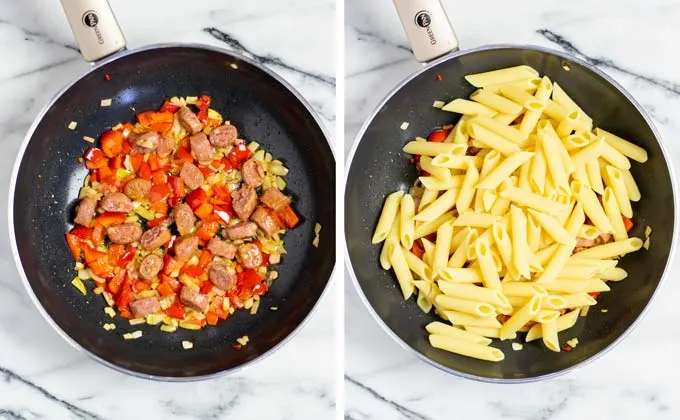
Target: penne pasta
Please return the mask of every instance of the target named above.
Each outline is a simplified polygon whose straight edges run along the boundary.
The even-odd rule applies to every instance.
[[[476,188],[494,190],[518,168],[534,156],[534,153],[530,152],[518,152],[508,156],[494,169],[479,181]]]
[[[439,349],[458,354],[478,359],[497,362],[504,360],[504,355],[502,351],[498,349],[444,335],[434,334],[429,334],[429,341],[432,346]]]
[[[450,246],[452,238],[453,228],[452,223],[446,222],[441,225],[437,230],[434,255],[433,266],[436,271],[447,267]]]
[[[631,201],[636,202],[641,199],[641,194],[637,185],[637,184],[629,170],[619,170],[621,171],[628,196]]]
[[[491,289],[502,289],[497,267],[491,254],[488,243],[481,241],[478,239],[475,244],[475,251],[479,264],[484,286]]]
[[[490,317],[495,315],[495,308],[488,303],[470,300],[456,298],[442,294],[435,298],[435,302],[438,306],[447,310],[453,310],[469,314],[480,317]]]
[[[466,75],[465,78],[470,84],[478,88],[492,85],[505,84],[538,77],[538,72],[529,66],[523,65],[474,74]]]
[[[392,268],[396,276],[403,295],[404,300],[408,300],[412,295],[414,291],[414,279],[404,257],[404,252],[399,243],[395,243],[391,248],[390,261]]]
[[[501,326],[500,337],[501,340],[510,339],[512,335],[538,314],[541,306],[541,297],[535,294],[527,303],[518,310]]]
[[[474,333],[436,321],[430,323],[425,327],[427,332],[431,334],[435,334],[447,336],[457,339],[483,345],[487,345],[491,343],[491,340],[479,334]]]
[[[614,197],[615,197],[620,210],[623,215],[629,218],[633,217],[632,207],[624,181],[624,177],[620,170],[610,165],[605,166],[604,176],[605,184],[612,189]]]
[[[601,245],[595,246],[575,254],[575,258],[592,259],[600,259],[615,258],[638,250],[642,247],[643,241],[638,238],[630,238]]]
[[[392,225],[395,221],[401,198],[404,194],[400,191],[397,191],[388,195],[383,206],[382,211],[372,238],[372,243],[374,244],[379,243],[385,240],[391,229]]]
[[[576,242],[574,236],[567,232],[564,228],[556,219],[549,215],[535,210],[529,209],[528,212],[540,225],[555,241],[565,245],[575,245]]]
[[[526,279],[530,278],[528,259],[529,250],[526,233],[527,222],[526,217],[521,209],[517,206],[511,205],[510,211],[511,221],[511,240],[513,247],[513,263],[519,274]]]
[[[648,157],[647,152],[642,148],[607,131],[597,127],[595,130],[596,135],[603,137],[608,144],[622,154],[629,158],[641,163],[647,162]]]
[[[470,95],[470,99],[496,111],[503,114],[514,114],[522,112],[522,107],[516,103],[502,96],[484,89],[479,89]]]
[[[496,119],[483,116],[476,116],[471,122],[487,129],[502,137],[515,143],[521,143],[528,138],[528,133],[525,133],[515,128],[501,122]],[[519,114],[521,111],[521,106],[517,112],[510,114]],[[518,105],[513,103],[510,101],[514,105]]]
[[[578,319],[579,311],[578,309],[569,312],[561,316],[557,319],[556,323],[557,333],[571,328],[575,325]],[[527,342],[533,341],[537,339],[542,338],[543,334],[541,325],[537,324],[532,327],[527,334],[526,339]]]
[[[482,278],[480,270],[475,268],[455,268],[447,267],[438,269],[439,274],[443,280],[454,283],[482,283]]]
[[[571,190],[578,201],[582,206],[585,213],[597,228],[603,233],[613,233],[613,228],[594,192],[589,188],[581,184],[577,181],[573,181],[571,185]]]
[[[414,254],[408,250],[404,249],[403,252],[405,259],[406,263],[411,271],[416,274],[419,278],[423,280],[432,281],[434,277],[432,268],[422,260]]]
[[[484,105],[471,101],[463,99],[455,99],[447,104],[441,108],[444,112],[445,111],[467,115],[483,115],[487,116],[492,117],[498,113],[490,108]]]
[[[481,145],[498,151],[504,155],[510,155],[520,151],[520,147],[511,141],[476,123],[472,123],[470,126],[470,135]]]
[[[414,241],[415,228],[414,224],[415,206],[413,198],[410,194],[405,194],[401,199],[399,217],[399,235],[402,246],[406,249],[411,249]]]
[[[602,198],[602,204],[606,215],[610,221],[614,231],[613,235],[616,241],[627,239],[628,235],[623,221],[622,214],[613,191],[611,188],[607,187]]]
[[[418,213],[414,216],[414,220],[424,222],[432,221],[453,208],[459,191],[458,189],[450,189],[444,193],[422,211]]]
[[[454,218],[454,211],[449,211],[439,216],[432,220],[418,224],[416,224],[414,236],[415,239],[422,238],[433,233],[435,233],[440,225]]]
[[[475,194],[475,190],[479,181],[480,176],[478,171],[474,164],[469,164],[459,193],[456,202],[456,208],[459,214],[464,212],[470,208]]]
[[[487,213],[466,212],[461,215],[453,222],[453,226],[459,226],[482,227],[486,228],[490,226],[501,219],[499,216],[492,215]]]
[[[486,327],[497,328],[501,328],[501,323],[494,317],[479,317],[457,311],[449,310],[444,310],[442,311],[445,316],[453,325]]]
[[[588,175],[589,183],[590,186],[593,191],[599,194],[604,194],[604,187],[601,173],[600,166],[597,160],[592,160],[587,162],[586,163],[586,171]]]
[[[452,153],[455,149],[456,144],[446,143],[442,143],[418,141],[409,141],[403,148],[403,152],[415,155],[430,156],[436,156],[440,154]]]
[[[542,336],[543,342],[548,349],[554,352],[560,352],[560,348],[559,343],[557,327],[557,320],[553,320],[541,324]]]

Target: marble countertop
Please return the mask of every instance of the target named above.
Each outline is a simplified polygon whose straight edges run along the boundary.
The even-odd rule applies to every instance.
[[[680,344],[680,324],[673,322],[678,316],[677,297],[680,291],[676,276],[670,275],[648,314],[627,339],[602,358],[579,370],[549,381],[522,385],[494,385],[456,378],[424,363],[393,341],[372,318],[359,298],[346,270],[345,292],[346,308],[346,360],[345,395],[347,420],[428,420],[432,419],[555,420],[587,419],[614,420],[650,418],[656,420],[680,419],[678,348]],[[464,49],[494,43],[520,43],[540,45],[571,53],[595,65],[621,83],[646,109],[663,135],[664,144],[675,167],[680,168],[680,147],[677,139],[680,135],[680,61],[675,40],[680,39],[680,2],[661,0],[644,1],[621,0],[555,2],[483,0],[469,2],[444,0],[445,6]],[[360,126],[387,92],[401,80],[420,67],[411,56],[404,34],[390,0],[347,0],[345,8],[346,36],[346,155]],[[676,273],[680,268],[677,258],[669,273]]]
[[[291,342],[273,355],[238,373],[216,380],[185,384],[167,384],[132,378],[107,369],[71,347],[58,336],[41,317],[22,286],[11,255],[7,225],[4,221],[0,226],[0,335],[0,419],[234,419],[331,419],[335,410],[335,373],[333,353],[338,345],[334,328],[334,298],[329,293],[313,318]],[[164,42],[197,42],[235,49],[264,63],[289,81],[311,102],[332,132],[335,120],[335,80],[333,44],[333,32],[325,29],[333,26],[335,6],[333,0],[306,0],[227,2],[218,0],[192,2],[190,9],[182,8],[187,2],[160,0],[137,2],[111,1],[130,48]],[[29,0],[25,1],[2,1],[0,8],[0,181],[0,196],[7,197],[11,169],[20,144],[32,121],[57,90],[86,71],[89,66],[81,58],[58,1]],[[0,220],[6,220],[6,205],[1,205]]]

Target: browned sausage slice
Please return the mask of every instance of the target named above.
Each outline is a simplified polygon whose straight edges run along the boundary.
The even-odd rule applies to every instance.
[[[244,186],[239,189],[234,191],[231,193],[232,203],[232,207],[242,221],[247,221],[257,205],[257,193],[252,187]]]
[[[124,192],[130,199],[135,200],[141,200],[147,198],[149,195],[152,185],[151,181],[140,178],[135,178],[129,181],[128,181],[124,188]]]
[[[182,126],[191,134],[197,133],[203,129],[202,125],[196,114],[192,112],[187,106],[181,107],[178,111],[179,121]]]
[[[251,238],[255,236],[257,231],[257,226],[253,223],[247,222],[243,222],[236,225],[225,228],[225,231],[228,238],[232,240],[241,239],[246,239]]]
[[[90,226],[94,217],[97,204],[97,200],[87,197],[81,200],[78,207],[74,221],[77,224],[88,227]]]
[[[240,246],[238,250],[238,255],[241,262],[244,267],[249,268],[256,268],[263,264],[263,259],[262,254],[257,245],[249,243]]]
[[[196,235],[183,238],[179,239],[175,242],[174,247],[175,256],[178,261],[184,261],[190,258],[194,254],[198,247],[199,239]]]
[[[138,270],[141,277],[146,280],[150,280],[154,279],[161,270],[163,266],[163,259],[161,256],[153,254],[148,254],[141,262]]]
[[[256,223],[259,228],[264,232],[267,237],[270,237],[276,232],[280,229],[279,224],[273,214],[273,210],[267,208],[263,206],[258,206],[254,213],[251,215],[251,220]]]
[[[146,153],[155,150],[158,146],[160,139],[160,137],[158,133],[154,131],[150,131],[142,134],[134,134],[130,135],[129,139],[133,146],[135,152],[142,153]]]
[[[107,212],[128,213],[133,210],[132,201],[124,194],[120,192],[116,192],[107,194],[101,199],[99,204],[100,208]]]
[[[202,162],[207,162],[211,161],[214,153],[214,150],[207,137],[204,133],[200,132],[191,136],[190,139],[191,152],[193,156],[197,161]]]
[[[207,245],[207,249],[214,255],[220,256],[229,259],[233,259],[236,253],[237,247],[232,244],[214,237],[213,236]]]
[[[157,249],[162,246],[170,240],[172,236],[171,232],[164,226],[160,225],[144,232],[141,236],[140,243],[143,248],[151,251]]]
[[[253,159],[249,159],[243,164],[241,169],[242,177],[244,181],[247,185],[255,188],[261,186],[264,181],[264,171],[262,167],[259,162]]]
[[[198,311],[202,312],[206,312],[208,308],[209,304],[209,297],[193,290],[187,286],[183,286],[180,293],[180,299],[183,304]]]
[[[236,285],[236,279],[235,275],[230,272],[225,264],[215,263],[211,265],[209,272],[209,278],[212,283],[218,288],[225,291],[229,291],[233,289]]]
[[[182,168],[180,172],[180,176],[184,182],[186,186],[192,190],[196,189],[200,187],[204,180],[204,176],[200,169],[193,164],[189,162],[184,162]]]
[[[135,317],[136,318],[141,318],[146,316],[160,311],[161,309],[159,301],[157,297],[152,296],[147,298],[141,299],[136,300],[130,303],[130,310]]]
[[[156,150],[160,157],[164,157],[170,155],[175,151],[177,143],[174,139],[166,137],[162,137],[159,139],[158,146]]]
[[[142,237],[142,228],[138,224],[132,223],[126,223],[120,225],[108,227],[107,230],[107,234],[111,242],[118,244],[128,244],[134,242],[138,240]]]
[[[235,144],[237,140],[238,134],[237,129],[234,125],[226,124],[215,128],[210,132],[209,142],[215,146],[224,147]]]
[[[260,197],[260,201],[269,207],[276,211],[290,204],[291,198],[287,196],[277,189],[275,188],[270,188],[264,191]]]
[[[179,203],[174,207],[172,215],[179,233],[183,236],[189,234],[193,230],[196,219],[193,212],[191,208],[188,204],[184,203]]]

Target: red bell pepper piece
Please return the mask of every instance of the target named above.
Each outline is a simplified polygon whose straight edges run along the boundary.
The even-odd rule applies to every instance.
[[[157,154],[151,154],[148,159],[147,162],[152,172],[153,172],[157,171],[160,167],[159,159]]]
[[[419,242],[420,241],[414,241],[413,245],[411,249],[411,252],[419,258],[422,259],[424,254],[424,250],[421,246]]]
[[[213,206],[207,202],[203,202],[199,207],[194,210],[195,215],[201,219],[201,220],[205,220],[212,214],[213,210]]]
[[[90,240],[92,236],[93,228],[91,228],[80,226],[75,226],[69,233],[76,236],[77,237],[82,240]]]
[[[123,156],[121,155],[116,155],[116,156],[112,158],[109,162],[109,166],[112,170],[116,170],[122,167],[123,167]]]
[[[204,241],[207,242],[216,234],[219,229],[219,225],[217,222],[209,221],[204,221],[198,229],[196,233],[199,238]]]
[[[80,239],[76,236],[66,232],[65,236],[68,246],[73,257],[76,262],[80,259],[81,250]]]
[[[143,155],[141,154],[133,154],[135,155],[130,155],[132,168],[133,168],[135,172],[139,172],[140,169],[143,162]]]
[[[449,130],[440,129],[432,132],[429,136],[427,140],[431,142],[443,142],[447,137],[449,133]]]
[[[91,162],[95,163],[102,160],[104,157],[105,159],[105,153],[100,149],[95,147],[91,147],[86,150],[86,151],[84,155],[84,159]]]
[[[268,288],[266,284],[261,282],[253,286],[252,290],[255,295],[264,296],[267,292]]]
[[[634,225],[633,221],[629,218],[623,215],[622,216],[624,227],[628,233],[634,226]]]
[[[119,131],[106,131],[102,136],[101,140],[101,144],[102,150],[107,157],[112,158],[121,153],[123,148],[123,134]]]
[[[198,119],[203,123],[207,122],[208,118],[208,110],[211,104],[211,100],[210,96],[202,95],[197,100],[195,104],[199,111],[197,114]]]
[[[99,182],[100,182],[112,185],[116,182],[116,178],[115,177],[116,173],[107,166],[106,165],[100,168],[99,167],[98,174]]]
[[[152,187],[150,193],[150,199],[152,203],[163,201],[171,193],[167,184],[158,184],[153,186]]]
[[[133,301],[134,293],[132,287],[127,279],[126,280],[122,287],[119,295],[116,301],[117,308],[129,308],[129,304]]]
[[[162,271],[163,274],[168,275],[174,271],[178,268],[178,264],[176,260],[171,256],[167,254],[165,254],[164,259],[164,265]]]
[[[167,112],[172,113],[174,114],[179,108],[180,107],[166,100],[163,104],[160,109],[161,112]]]
[[[177,150],[177,157],[182,161],[186,162],[193,163],[194,160],[189,148],[180,146]]]
[[[197,278],[204,273],[204,269],[203,268],[198,266],[199,265],[186,265],[181,269],[181,273],[185,274],[191,277]]]
[[[147,162],[142,162],[138,171],[137,172],[138,177],[150,181],[152,177],[152,172]]]
[[[215,326],[217,325],[219,319],[217,314],[213,312],[208,312],[206,315],[206,321],[208,325]]]
[[[173,113],[169,112],[146,111],[141,113],[137,114],[137,119],[140,124],[145,126],[149,126],[153,124],[160,123],[172,123],[174,118]]]
[[[149,283],[139,280],[141,281],[136,281],[133,285],[133,290],[135,293],[139,293],[145,290],[151,289]]]
[[[147,223],[150,228],[151,228],[155,227],[159,225],[169,217],[166,216],[162,216],[148,221]]]
[[[243,307],[243,301],[234,293],[229,291],[228,295],[227,295],[230,301],[231,306],[235,308],[239,309]]]
[[[104,235],[105,232],[103,226],[99,225],[97,225],[93,228],[92,233],[92,241],[95,245],[96,246],[103,245]]]
[[[251,269],[247,269],[241,273],[237,274],[237,288],[244,290],[251,290],[256,284],[260,283],[263,279],[257,271]]]
[[[185,312],[184,305],[181,304],[177,298],[174,303],[169,307],[165,310],[165,313],[171,317],[178,319],[184,319],[185,317]]]
[[[136,248],[129,244],[118,260],[116,264],[116,265],[120,267],[124,267],[133,259],[136,254]]]
[[[107,283],[108,290],[112,293],[114,297],[118,295],[123,285],[125,278],[125,274],[126,274],[125,270],[121,270]]]
[[[289,204],[287,205],[279,209],[277,213],[281,218],[285,224],[289,228],[293,228],[299,223],[299,218]]]
[[[204,281],[201,286],[200,291],[200,293],[204,294],[208,294],[212,289],[213,288],[213,284],[209,281]]]
[[[123,254],[125,252],[125,248],[123,245],[119,244],[111,244],[108,249],[108,261],[117,266],[120,258]]]
[[[82,247],[82,248],[84,255],[85,262],[88,264],[98,260],[107,256],[106,252],[97,251],[95,248],[86,245]]]
[[[211,252],[206,249],[204,249],[200,255],[199,258],[198,266],[204,269],[212,260],[213,256]]]
[[[121,213],[107,212],[96,216],[95,220],[95,224],[100,226],[107,227],[120,224],[125,223],[126,218],[125,214]]]
[[[162,281],[156,289],[161,296],[166,297],[174,294],[175,292],[167,281]]]
[[[239,168],[243,162],[247,160],[251,157],[253,153],[246,147],[245,143],[241,142],[233,147],[229,153],[228,158],[231,163],[235,168]]]
[[[172,191],[172,195],[179,198],[183,197],[185,192],[185,188],[184,181],[180,177],[176,176],[168,176],[168,182]]]
[[[186,197],[186,201],[189,206],[193,209],[197,208],[207,200],[207,194],[201,188],[197,188],[190,193]]]

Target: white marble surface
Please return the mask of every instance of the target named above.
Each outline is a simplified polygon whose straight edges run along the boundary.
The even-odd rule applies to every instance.
[[[680,344],[680,328],[676,322],[679,312],[676,300],[680,290],[675,274],[680,267],[676,259],[665,285],[645,319],[626,340],[604,357],[580,370],[550,381],[523,385],[494,385],[458,379],[421,362],[390,339],[372,318],[359,300],[353,285],[346,278],[346,419],[359,420],[379,419],[402,420],[450,419],[537,420],[597,419],[604,420],[644,419],[665,420],[680,419],[678,348]],[[480,0],[470,2],[443,0],[464,49],[491,43],[524,43],[541,45],[563,50],[566,43],[556,44],[538,31],[558,35],[578,49],[577,56],[593,62],[627,88],[652,116],[661,132],[675,168],[680,168],[680,149],[677,139],[680,134],[680,59],[675,51],[680,37],[680,2],[660,0],[641,1],[627,0],[586,1],[578,0],[567,2]],[[346,0],[346,149],[348,153],[359,127],[381,99],[394,85],[420,67],[411,57],[401,26],[389,0]]]
[[[304,329],[285,347],[267,359],[236,374],[216,380],[186,384],[165,384],[128,377],[103,367],[67,345],[43,320],[23,289],[11,257],[6,220],[6,205],[0,207],[0,313],[0,418],[5,419],[244,419],[325,419],[333,417],[335,400],[334,315],[335,299],[328,293],[319,310]],[[266,62],[302,92],[322,116],[332,133],[335,117],[335,85],[333,45],[334,2],[330,0],[224,1],[113,0],[112,4],[131,48],[161,42],[196,42],[231,47],[207,33],[204,28],[214,28],[229,35],[251,55]],[[7,197],[10,172],[17,150],[31,122],[56,91],[88,69],[77,53],[70,29],[56,0],[0,1],[0,196]]]

